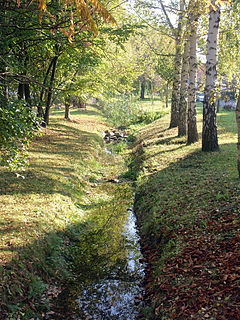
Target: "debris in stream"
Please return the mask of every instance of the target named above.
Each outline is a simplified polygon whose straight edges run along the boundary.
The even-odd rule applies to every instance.
[[[126,141],[127,137],[127,135],[125,131],[121,132],[121,131],[114,130],[108,131],[110,130],[105,130],[103,133],[103,138],[105,142],[105,143],[118,142],[123,140]]]

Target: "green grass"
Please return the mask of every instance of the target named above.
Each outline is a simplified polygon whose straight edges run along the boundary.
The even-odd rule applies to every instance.
[[[141,231],[141,235],[148,247],[145,256],[153,266],[148,288],[154,302],[153,312],[148,319],[202,319],[206,317],[213,319],[230,319],[238,314],[238,305],[233,302],[237,299],[235,293],[237,283],[232,280],[224,281],[230,271],[226,271],[227,266],[232,273],[238,273],[237,264],[239,257],[236,250],[236,245],[239,233],[240,188],[237,169],[237,151],[236,147],[237,135],[234,112],[222,111],[218,114],[219,138],[220,152],[212,153],[202,153],[200,141],[192,145],[186,145],[185,138],[177,138],[177,129],[168,130],[169,120],[169,115],[140,129],[137,134],[134,153],[139,155],[137,159],[133,159],[131,165],[137,179],[136,185],[137,189],[135,206]],[[198,104],[198,129],[201,134],[201,104]],[[216,279],[211,279],[214,274],[218,275]],[[233,259],[227,255],[231,252]],[[217,298],[221,303],[219,307]]]
[[[0,167],[0,201],[1,205],[0,226],[1,230],[0,251],[0,259],[1,263],[0,272],[1,281],[0,286],[1,305],[0,312],[0,319],[29,319],[43,316],[51,307],[53,300],[63,288],[67,282],[75,280],[76,276],[80,274],[81,266],[87,267],[88,255],[81,254],[81,245],[76,246],[76,239],[84,238],[88,235],[93,235],[93,228],[100,230],[102,225],[112,222],[115,218],[112,214],[113,207],[116,215],[120,216],[120,208],[125,208],[131,200],[130,190],[127,184],[115,185],[95,183],[99,180],[116,178],[124,168],[120,157],[113,159],[104,152],[102,132],[107,129],[107,125],[97,109],[89,106],[87,110],[71,110],[72,121],[63,120],[64,112],[53,109],[49,126],[42,131],[42,136],[37,138],[31,143],[29,157],[30,165],[20,178]],[[119,243],[112,237],[112,247],[106,259],[113,259],[113,250]],[[102,237],[99,241],[104,245],[106,239]],[[116,231],[112,229],[108,232],[113,236]],[[120,228],[120,222],[114,224]],[[103,249],[99,243],[99,251]],[[92,251],[88,248],[84,252]]]
[[[146,96],[144,100],[139,100],[140,103],[143,108],[148,111],[153,112],[159,112],[165,110],[165,102],[164,102],[159,98],[161,97],[155,96],[154,96],[153,100],[151,97],[147,96]],[[169,105],[170,107],[170,104]]]

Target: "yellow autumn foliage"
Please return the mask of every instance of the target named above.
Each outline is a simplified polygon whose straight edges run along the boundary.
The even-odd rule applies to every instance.
[[[75,11],[82,24],[79,25],[80,30],[83,24],[87,30],[91,31],[95,36],[99,33],[95,19],[98,15],[106,23],[110,23],[116,26],[116,22],[114,18],[102,4],[97,0],[60,0],[65,8],[70,8],[71,10],[70,19],[70,23],[68,31],[64,30],[63,28],[59,28],[68,38],[69,41],[72,42],[75,33],[74,16],[72,9],[75,7]],[[52,20],[56,20],[55,16],[50,13],[47,9],[47,6],[45,0],[35,0],[38,9],[40,13],[39,18],[40,24],[45,12]],[[20,6],[20,0],[16,0],[19,8]]]

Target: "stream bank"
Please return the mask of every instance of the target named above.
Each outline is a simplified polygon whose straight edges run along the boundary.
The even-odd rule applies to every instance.
[[[121,178],[121,174],[126,170],[123,157],[117,154],[113,157],[112,152],[105,152],[102,133],[109,128],[99,110],[91,106],[86,110],[72,110],[71,121],[63,121],[64,111],[56,110],[51,117],[51,124],[42,132],[42,136],[37,138],[31,143],[29,156],[30,164],[24,174],[24,179],[17,179],[14,175],[1,168],[0,182],[1,218],[3,235],[1,242],[0,258],[2,262],[1,273],[0,294],[3,298],[0,305],[0,320],[59,319],[70,319],[76,315],[79,319],[89,318],[89,315],[78,315],[80,309],[88,308],[86,300],[92,300],[88,288],[96,287],[95,296],[102,292],[106,293],[105,287],[111,283],[115,296],[116,286],[121,287],[126,293],[126,305],[130,299],[133,310],[126,307],[121,319],[127,319],[129,312],[135,317],[141,308],[142,294],[141,282],[143,270],[139,266],[139,251],[135,256],[133,265],[131,256],[132,248],[135,248],[138,237],[135,226],[133,239],[127,240],[126,222],[132,224],[132,218],[129,222],[134,197],[131,183]],[[112,295],[101,296],[107,306],[105,310],[109,313],[101,317],[113,317],[113,311],[117,320],[117,304]],[[120,143],[116,149],[123,149]],[[127,288],[132,288],[130,296]],[[99,307],[95,304],[93,310]]]
[[[137,132],[129,174],[136,177],[136,194],[134,206],[141,239],[142,252],[147,264],[144,282],[145,320],[182,320],[191,319],[200,320],[204,319],[233,320],[240,319],[239,288],[240,272],[239,268],[240,258],[239,246],[240,236],[240,187],[236,165],[236,129],[233,125],[232,114],[225,112],[218,115],[220,153],[207,153],[201,152],[201,141],[191,145],[187,145],[184,137],[177,137],[177,129],[168,129],[170,118],[166,116],[142,128]],[[199,125],[201,115],[199,114]]]

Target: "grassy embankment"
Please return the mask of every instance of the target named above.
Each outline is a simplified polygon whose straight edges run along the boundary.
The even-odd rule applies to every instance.
[[[123,169],[122,160],[117,157],[113,158],[104,152],[102,133],[108,126],[97,109],[90,107],[86,111],[72,110],[72,122],[62,120],[64,115],[62,111],[55,111],[51,118],[51,123],[41,136],[31,143],[29,159],[31,164],[24,174],[24,178],[19,178],[0,167],[0,210],[1,242],[0,259],[1,263],[0,272],[0,294],[1,298],[0,319],[24,319],[41,318],[46,315],[53,317],[54,313],[52,305],[54,299],[69,281],[74,281],[76,276],[81,277],[82,273],[92,272],[96,275],[99,269],[100,261],[96,267],[91,259],[95,255],[102,259],[102,263],[117,259],[118,245],[118,239],[114,237],[115,229],[121,227],[121,222],[118,217],[131,200],[130,186],[123,184],[112,184],[103,182],[115,178]],[[99,237],[99,231],[103,226],[106,232]],[[111,236],[111,247],[106,248],[106,243]],[[89,236],[92,244],[87,245]]]
[[[149,303],[145,310],[145,319],[213,319],[222,319],[235,320],[240,319],[239,288],[240,266],[239,240],[240,186],[236,167],[237,157],[236,145],[237,139],[236,130],[235,113],[222,110],[218,115],[220,153],[201,153],[201,141],[192,145],[185,145],[185,138],[178,138],[176,129],[168,129],[169,119],[168,115],[140,129],[136,134],[137,139],[133,151],[133,158],[129,166],[129,175],[137,176],[135,209],[139,223],[144,255],[148,265],[145,284],[146,292],[146,299]],[[198,127],[200,134],[202,114],[201,104],[199,104]]]

